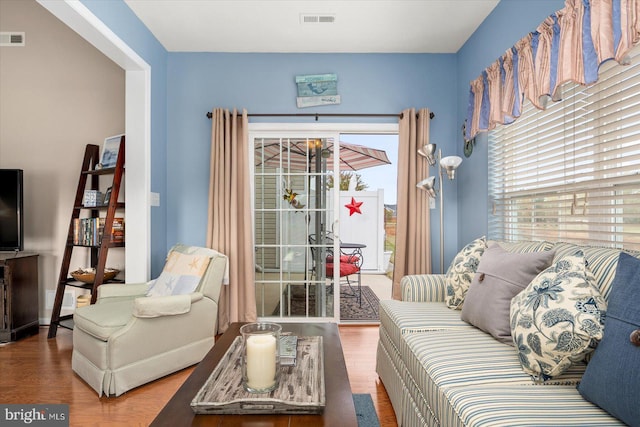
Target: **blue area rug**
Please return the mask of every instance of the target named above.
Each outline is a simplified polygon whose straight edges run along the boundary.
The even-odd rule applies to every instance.
[[[380,427],[378,417],[370,394],[353,394],[353,398],[359,427]]]

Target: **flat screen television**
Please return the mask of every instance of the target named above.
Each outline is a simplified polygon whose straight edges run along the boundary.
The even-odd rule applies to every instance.
[[[24,251],[23,188],[23,170],[19,169],[0,169],[0,251]]]

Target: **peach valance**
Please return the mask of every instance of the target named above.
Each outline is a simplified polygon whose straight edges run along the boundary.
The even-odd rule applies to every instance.
[[[545,19],[534,32],[527,34],[470,83],[466,130],[468,139],[473,138],[477,133],[493,129],[496,125],[511,123],[520,116],[522,103],[526,98],[539,109],[544,109],[549,100],[557,101],[562,98],[561,85],[570,81],[585,85],[597,82],[599,66],[605,61],[614,60],[622,64],[628,63],[627,53],[640,39],[640,0],[566,0],[565,7]]]

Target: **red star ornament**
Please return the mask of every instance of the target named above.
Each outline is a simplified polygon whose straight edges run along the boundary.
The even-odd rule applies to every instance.
[[[352,196],[351,203],[344,206],[349,209],[350,213],[348,214],[351,216],[355,213],[362,214],[360,207],[363,203],[364,202],[356,202],[354,198]]]

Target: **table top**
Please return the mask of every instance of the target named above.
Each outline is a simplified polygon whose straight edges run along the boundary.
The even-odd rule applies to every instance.
[[[282,323],[283,331],[291,332],[299,336],[323,336],[325,365],[326,406],[323,414],[317,415],[196,415],[191,408],[190,404],[193,398],[204,384],[235,338],[240,335],[239,330],[243,323],[233,323],[221,337],[153,421],[151,426],[196,426],[213,425],[217,426],[250,424],[257,423],[261,425],[301,427],[326,426],[350,426],[357,427],[357,419],[338,329],[336,323]]]
[[[39,254],[35,252],[25,251],[17,251],[19,252],[11,251],[12,252],[6,251],[0,251],[0,260],[2,261],[20,258],[25,258],[35,256],[35,257],[39,256]]]
[[[366,244],[358,243],[341,242],[340,245],[341,248],[351,249],[366,248]]]

